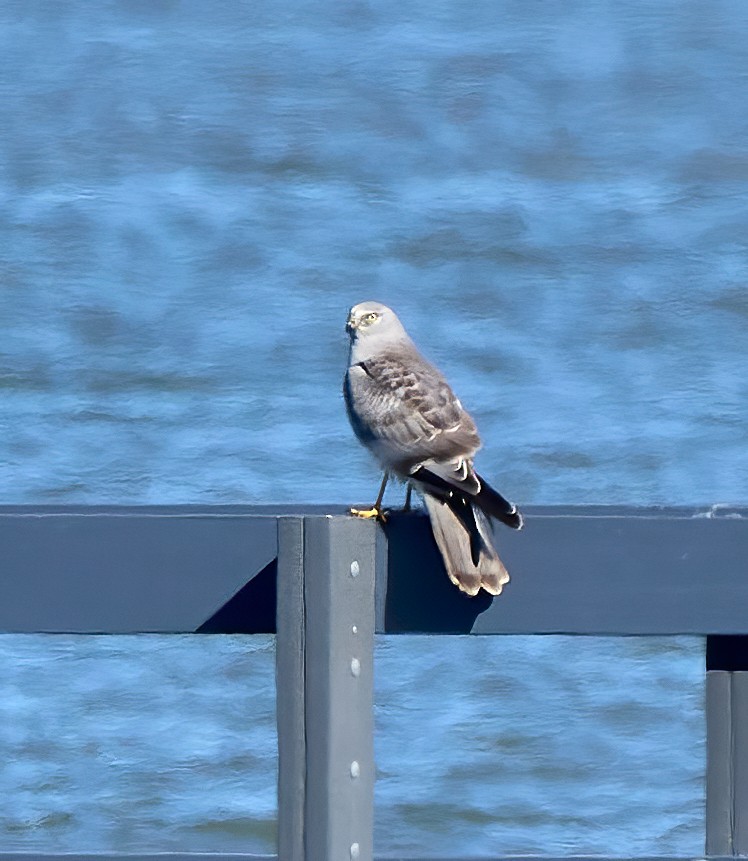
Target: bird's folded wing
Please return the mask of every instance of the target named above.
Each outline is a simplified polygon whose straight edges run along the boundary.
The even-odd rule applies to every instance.
[[[475,426],[441,374],[416,351],[404,349],[383,352],[349,368],[346,378],[345,391],[346,402],[354,429],[363,443],[383,451],[394,467],[414,465],[430,458],[439,461],[473,454],[481,444]]]

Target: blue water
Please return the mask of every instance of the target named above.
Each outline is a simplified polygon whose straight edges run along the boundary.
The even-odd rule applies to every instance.
[[[745,110],[748,8],[742,0],[709,2],[389,2],[206,4],[173,0],[87,3],[7,2],[0,4],[0,392],[0,501],[5,503],[368,502],[376,488],[376,470],[347,427],[339,388],[347,351],[343,327],[349,305],[373,297],[394,306],[419,344],[443,369],[482,430],[480,469],[518,503],[744,503],[748,502],[747,247],[748,114]],[[692,642],[501,640],[444,642],[438,656],[411,639],[380,643],[378,847],[398,851],[411,839],[421,852],[539,851],[701,852],[703,741],[700,644]],[[45,653],[63,681],[48,705],[73,752],[97,742],[84,705],[67,707],[79,665],[109,647],[117,652],[82,670],[125,691],[103,697],[113,726],[123,720],[146,756],[123,767],[105,797],[84,799],[27,746],[0,773],[2,795],[23,784],[0,827],[1,846],[272,848],[272,767],[258,766],[249,788],[173,793],[173,774],[189,773],[207,732],[232,749],[248,727],[265,727],[247,757],[262,759],[274,744],[271,716],[253,715],[254,698],[235,725],[225,711],[257,673],[270,686],[268,645],[204,639],[151,646],[128,658],[124,645],[2,638],[3,663],[25,678],[9,694],[9,733],[32,733],[38,709],[24,706],[30,666],[42,675]],[[139,661],[157,661],[165,648],[187,672],[176,688],[213,677],[217,687],[195,725],[195,753],[176,754],[147,779],[137,776],[162,747],[143,699]],[[416,704],[419,739],[442,741],[405,771]],[[653,767],[660,733],[677,736],[675,760]],[[231,667],[248,653],[266,669],[244,669],[235,693]],[[134,806],[119,826],[105,810],[119,800]],[[661,701],[665,689],[682,724],[677,733]],[[398,691],[403,665],[412,667],[414,690]],[[466,779],[476,769],[489,780],[485,794]],[[77,811],[59,825],[57,800]],[[532,702],[548,725],[529,719]],[[460,749],[461,769],[443,750]],[[521,670],[522,685],[500,680]]]
[[[375,654],[376,799],[375,844],[378,853],[463,857],[520,854],[698,855],[703,852],[704,802],[703,650],[697,639],[654,640],[554,637],[417,637],[380,637]],[[275,851],[277,769],[274,694],[274,641],[272,637],[121,636],[0,636],[0,793],[0,848],[8,851],[207,851],[271,853]]]

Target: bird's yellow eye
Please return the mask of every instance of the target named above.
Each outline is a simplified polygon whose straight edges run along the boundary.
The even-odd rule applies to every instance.
[[[376,321],[378,317],[378,313],[373,312],[366,314],[363,318],[362,322],[366,325],[370,325]]]

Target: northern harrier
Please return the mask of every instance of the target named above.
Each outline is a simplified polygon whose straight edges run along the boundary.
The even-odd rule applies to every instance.
[[[352,307],[346,327],[351,339],[349,366],[344,379],[344,394],[348,415],[356,436],[375,456],[385,472],[375,505],[370,510],[351,510],[360,517],[378,517],[388,477],[393,474],[422,493],[434,535],[451,581],[470,596],[482,589],[497,596],[510,577],[493,544],[489,517],[494,518],[515,529],[521,529],[524,521],[516,506],[490,487],[473,467],[473,458],[481,443],[475,425],[440,372],[421,355],[392,309],[375,302],[365,302]]]

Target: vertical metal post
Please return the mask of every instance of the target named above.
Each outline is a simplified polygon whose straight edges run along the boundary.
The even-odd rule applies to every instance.
[[[733,798],[731,673],[724,671],[707,671],[706,678],[707,767],[706,774],[706,854],[716,856],[733,855]]]
[[[737,855],[748,855],[748,671],[732,672],[732,715],[734,806],[733,852]]]
[[[276,713],[278,744],[278,857],[288,861],[304,861],[304,820],[306,769],[304,642],[304,518],[300,516],[278,518],[277,610],[276,615]]]
[[[371,861],[373,854],[373,804],[374,772],[373,730],[373,668],[374,608],[377,524],[348,517],[307,517],[305,521],[306,693],[307,780],[306,787],[306,861]]]
[[[376,524],[349,517],[309,516],[279,519],[277,651],[277,682],[279,765],[279,857],[286,861],[371,861],[373,853],[374,756],[373,749],[373,654],[375,603],[375,574],[379,528]]]
[[[706,851],[707,855],[748,855],[748,638],[744,636],[708,636],[707,641],[707,692],[706,715],[707,720]]]

